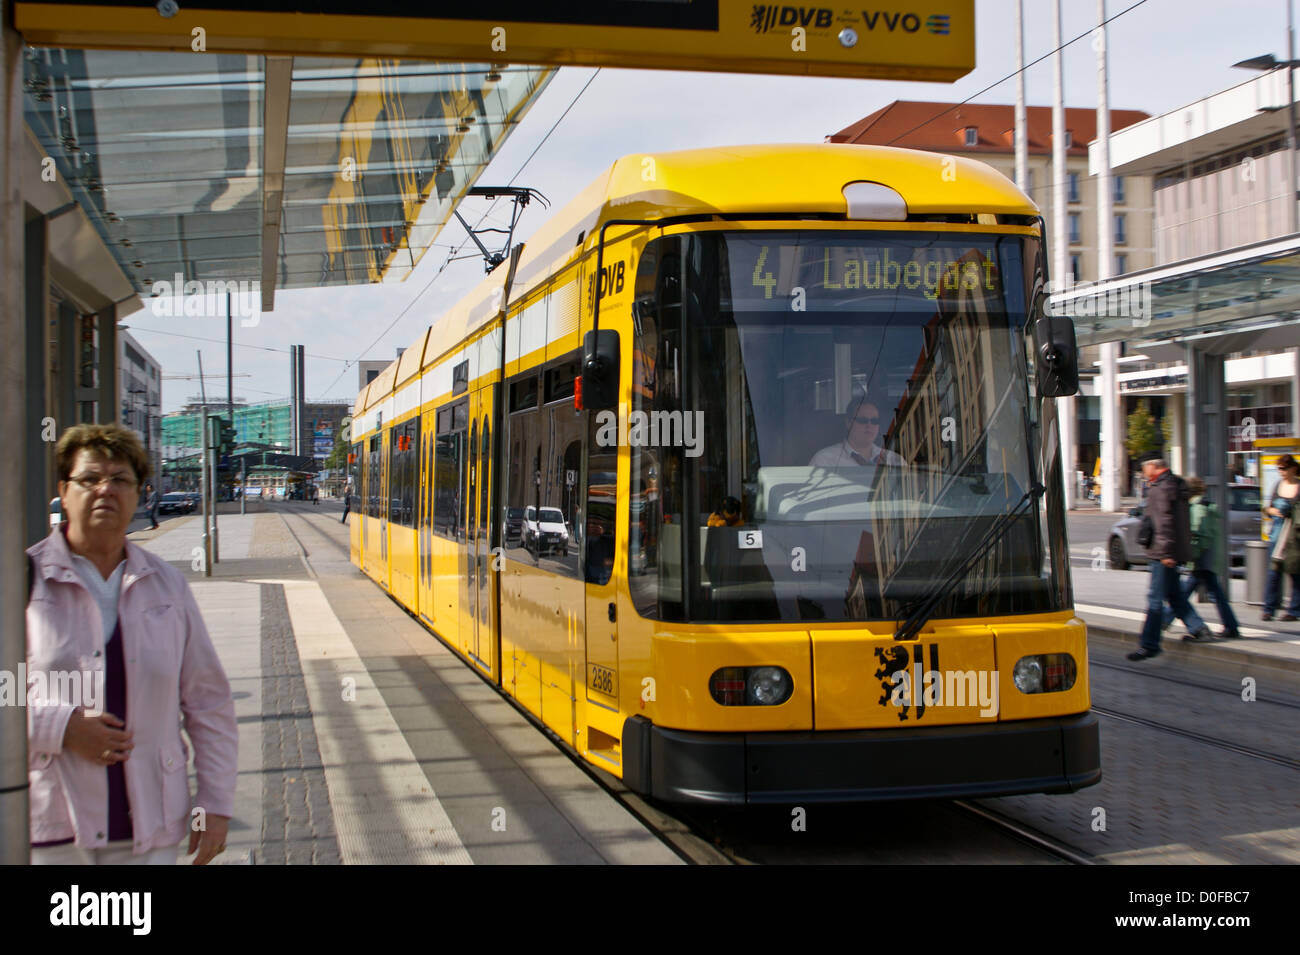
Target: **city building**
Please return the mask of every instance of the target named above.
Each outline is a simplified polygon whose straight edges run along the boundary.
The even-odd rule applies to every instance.
[[[253,404],[236,403],[234,410],[234,424],[237,443],[290,454],[294,446],[292,402],[286,398]],[[342,419],[351,412],[352,402],[345,398],[332,401],[305,403],[301,421],[299,445],[304,451],[303,456],[322,461],[331,453]],[[195,453],[202,448],[201,424],[202,404],[193,402],[182,411],[164,416],[162,423],[163,456],[168,459],[178,459]],[[225,402],[211,402],[208,406],[209,413],[225,414]]]
[[[123,329],[117,337],[119,351],[117,365],[121,415],[120,420],[122,425],[135,431],[144,445],[149,458],[151,475],[158,476],[162,473],[161,369],[157,362],[129,332]]]
[[[1201,342],[1213,342],[1223,357],[1230,473],[1254,479],[1254,439],[1295,436],[1300,404],[1300,365],[1297,361],[1300,328],[1286,299],[1294,289],[1299,249],[1282,248],[1297,232],[1297,202],[1286,182],[1295,174],[1287,144],[1286,71],[1278,69],[1122,130],[1110,137],[1111,166],[1117,178],[1143,177],[1153,181],[1154,269],[1133,278],[1154,283],[1156,319],[1179,310],[1175,296],[1192,288],[1202,298],[1192,305]],[[1157,419],[1170,418],[1170,456],[1175,469],[1187,470],[1193,416],[1188,411],[1189,372],[1182,347],[1153,340],[1127,342],[1118,378],[1123,399],[1121,420],[1144,398]]]
[[[378,376],[392,362],[385,360],[362,360],[357,362],[359,378],[358,383],[358,391],[364,388]]]

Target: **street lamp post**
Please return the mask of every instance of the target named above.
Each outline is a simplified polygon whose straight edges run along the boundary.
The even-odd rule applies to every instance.
[[[1290,234],[1300,232],[1300,209],[1297,204],[1300,199],[1300,194],[1297,190],[1297,166],[1296,115],[1293,72],[1299,64],[1294,57],[1294,32],[1291,0],[1286,0],[1288,29],[1287,61],[1278,61],[1271,53],[1255,57],[1232,64],[1236,68],[1270,71],[1285,67],[1287,74],[1287,101],[1288,121],[1287,126],[1288,162],[1288,220]]]

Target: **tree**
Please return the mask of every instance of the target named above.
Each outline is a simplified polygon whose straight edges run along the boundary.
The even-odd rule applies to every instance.
[[[344,435],[344,427],[341,423],[335,435],[333,447],[324,462],[324,467],[333,470],[342,470],[347,468],[347,456],[350,450],[350,445]]]
[[[1149,451],[1161,450],[1164,446],[1162,440],[1165,436],[1150,411],[1145,399],[1140,399],[1134,410],[1127,418],[1127,432],[1125,447],[1130,457],[1135,458]]]

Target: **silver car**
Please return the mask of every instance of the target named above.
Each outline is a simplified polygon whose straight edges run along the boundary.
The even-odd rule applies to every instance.
[[[1244,564],[1245,542],[1260,539],[1262,513],[1259,487],[1252,485],[1230,485],[1228,489],[1231,497],[1230,523],[1230,563],[1235,566]],[[1115,569],[1124,570],[1133,565],[1145,565],[1148,559],[1144,548],[1138,545],[1136,538],[1144,508],[1140,505],[1129,510],[1129,515],[1117,521],[1110,530],[1108,545],[1109,564]]]

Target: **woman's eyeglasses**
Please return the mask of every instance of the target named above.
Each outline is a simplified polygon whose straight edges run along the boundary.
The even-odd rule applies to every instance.
[[[133,478],[123,475],[100,476],[96,475],[81,475],[70,478],[70,482],[77,485],[87,492],[92,492],[102,483],[107,482],[111,490],[118,492],[125,492],[137,487],[137,481]]]
[[[873,416],[871,417],[855,417],[852,419],[854,424],[879,424],[879,417]]]

